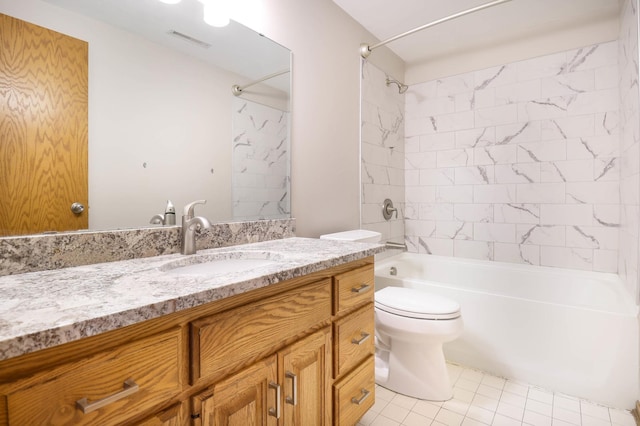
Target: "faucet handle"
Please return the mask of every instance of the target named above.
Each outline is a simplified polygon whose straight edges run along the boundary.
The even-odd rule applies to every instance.
[[[188,204],[184,206],[183,214],[185,218],[190,219],[194,217],[194,211],[195,205],[200,204],[206,204],[206,200],[198,200]]]

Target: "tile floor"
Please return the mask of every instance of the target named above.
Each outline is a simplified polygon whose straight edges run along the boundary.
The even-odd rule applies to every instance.
[[[454,399],[441,403],[428,402],[398,394],[376,385],[376,403],[360,421],[358,426],[481,426],[488,425],[511,426],[527,425],[540,426],[636,426],[635,420],[629,411],[610,408],[569,396],[548,391],[528,384],[505,379],[480,371],[451,364],[448,364],[454,391]]]

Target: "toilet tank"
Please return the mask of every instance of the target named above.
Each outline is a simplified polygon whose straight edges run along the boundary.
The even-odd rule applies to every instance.
[[[321,235],[319,239],[339,240],[343,241],[360,242],[366,242],[377,243],[381,241],[381,233],[374,231],[359,229]]]

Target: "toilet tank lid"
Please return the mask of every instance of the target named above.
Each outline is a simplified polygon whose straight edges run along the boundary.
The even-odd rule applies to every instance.
[[[363,242],[371,242],[373,243],[380,242],[381,238],[381,233],[374,231],[366,230],[362,229],[358,229],[322,235],[321,234],[320,239],[338,240],[342,241]]]
[[[380,308],[387,307],[395,313],[402,315],[404,312],[408,315],[413,314],[452,315],[455,317],[459,316],[460,306],[457,302],[451,299],[419,290],[415,289],[400,287],[386,287],[375,292],[375,305]]]

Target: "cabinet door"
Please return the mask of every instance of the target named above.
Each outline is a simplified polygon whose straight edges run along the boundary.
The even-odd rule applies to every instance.
[[[280,382],[283,388],[284,425],[289,426],[318,426],[331,424],[331,384],[330,380],[331,372],[331,345],[330,328],[328,327],[295,343],[279,352],[279,370]]]
[[[217,383],[212,387],[193,398],[193,411],[194,425],[229,426],[277,426],[278,416],[281,406],[277,398],[281,396],[277,383],[277,357],[273,355]]]

